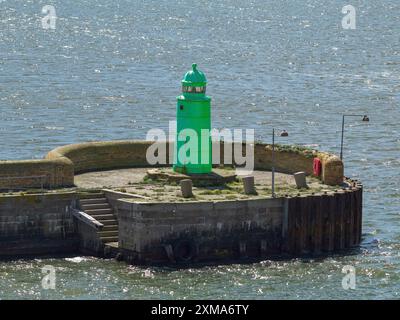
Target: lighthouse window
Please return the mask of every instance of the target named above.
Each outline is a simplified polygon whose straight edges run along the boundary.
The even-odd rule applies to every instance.
[[[205,93],[206,89],[206,86],[195,87],[191,86],[183,86],[182,88],[182,92],[185,93]]]
[[[194,91],[194,87],[188,86],[183,86],[182,89],[183,92],[192,93]]]
[[[201,93],[205,92],[205,87],[201,86],[202,87],[195,87],[196,94],[197,93]]]

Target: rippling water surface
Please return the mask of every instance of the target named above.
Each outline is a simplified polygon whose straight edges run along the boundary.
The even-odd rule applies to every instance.
[[[288,130],[290,134],[285,143],[315,144],[318,149],[339,152],[341,113],[369,114],[371,121],[365,124],[356,118],[348,119],[346,126],[345,153],[346,175],[362,179],[365,186],[365,201],[362,248],[349,256],[336,256],[322,260],[299,260],[213,267],[177,271],[168,269],[142,269],[113,261],[90,258],[56,259],[0,262],[0,299],[21,298],[109,298],[113,299],[152,298],[299,298],[303,299],[324,298],[365,299],[400,298],[400,139],[399,135],[400,71],[400,3],[396,0],[372,1],[353,0],[357,15],[357,30],[343,30],[341,26],[343,1],[306,0],[302,1],[239,1],[229,0],[192,2],[184,0],[170,1],[91,0],[69,1],[0,0],[0,159],[20,159],[39,158],[56,146],[83,141],[144,138],[147,130],[154,127],[165,128],[174,117],[176,96],[180,90],[179,81],[192,62],[197,62],[209,79],[208,93],[213,97],[213,127],[255,128],[257,139],[269,141],[272,126]],[[57,289],[48,291],[41,289],[41,267],[49,264],[57,267]],[[55,31],[41,28],[42,7],[48,4],[55,5],[58,18]],[[345,264],[356,267],[356,290],[344,290],[341,284]]]

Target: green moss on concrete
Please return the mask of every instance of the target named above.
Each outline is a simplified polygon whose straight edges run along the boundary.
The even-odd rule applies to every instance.
[[[257,194],[251,195],[244,194],[243,185],[241,181],[232,182],[224,186],[214,187],[201,187],[197,186],[193,187],[194,198],[185,199],[180,194],[180,186],[163,183],[156,181],[150,180],[148,184],[143,183],[134,184],[125,187],[127,193],[134,194],[147,197],[146,202],[176,202],[199,201],[221,201],[232,200],[270,198],[272,195],[271,185],[260,183],[256,184],[256,188]],[[309,188],[298,189],[294,183],[286,183],[278,179],[275,188],[275,193],[277,197],[304,195],[310,195],[323,192],[332,192],[339,187],[335,186],[330,186],[322,184],[317,178],[311,177],[307,177],[307,181]],[[285,179],[286,175],[282,175],[279,179]],[[135,201],[134,198],[128,201]]]
[[[295,145],[290,145],[276,144],[275,147],[275,151],[278,152],[284,152],[297,154],[305,156],[307,158],[312,158],[316,156],[317,151],[311,148],[305,146]],[[269,147],[272,148],[272,146]]]

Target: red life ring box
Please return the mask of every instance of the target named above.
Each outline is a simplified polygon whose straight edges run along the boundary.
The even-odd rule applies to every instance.
[[[314,158],[313,163],[313,173],[314,175],[319,177],[321,174],[322,168],[322,164],[320,159],[318,158]]]

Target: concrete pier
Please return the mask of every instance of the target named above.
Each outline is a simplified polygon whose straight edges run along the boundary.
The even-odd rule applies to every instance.
[[[152,184],[143,180],[149,167],[145,155],[151,143],[143,141],[116,141],[112,142],[87,143],[57,148],[49,153],[45,160],[25,161],[0,161],[0,188],[5,192],[0,195],[0,257],[32,256],[54,254],[80,253],[105,257],[113,256],[131,263],[147,265],[181,265],[264,259],[271,257],[289,257],[325,255],[358,246],[361,240],[362,210],[362,183],[343,177],[343,163],[334,155],[313,150],[285,147],[277,148],[275,153],[277,185],[277,198],[271,198],[270,179],[271,159],[270,146],[265,144],[255,144],[255,171],[254,176],[244,180],[246,187],[240,182],[233,182],[226,187],[205,189],[201,187],[192,187],[193,198],[177,196],[180,185]],[[306,176],[307,189],[297,189],[293,174],[302,170]],[[321,176],[313,176],[313,160],[316,156],[322,163]],[[248,191],[252,188],[257,188],[257,195]],[[223,143],[220,156],[223,160]],[[37,181],[35,177],[45,177]]]
[[[146,203],[128,200],[122,200],[116,204],[120,228],[120,248],[124,258],[131,264],[170,264],[172,255],[179,263],[220,262],[225,260],[260,259],[271,257],[293,257],[325,255],[358,246],[361,240],[362,194],[362,186],[330,193],[307,196],[284,197],[273,199],[241,200],[237,201],[170,203]],[[184,244],[189,249],[191,258],[181,259],[178,248]],[[169,253],[164,249],[169,247]]]

